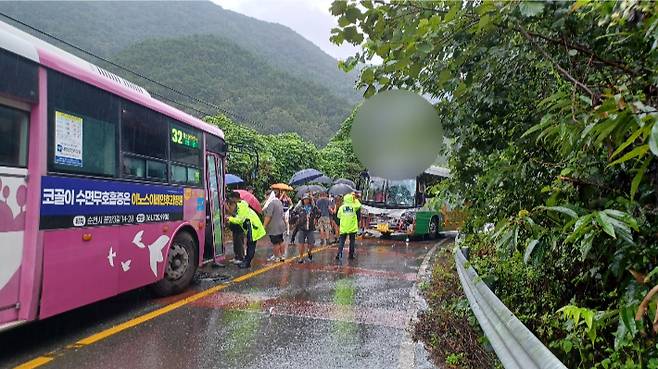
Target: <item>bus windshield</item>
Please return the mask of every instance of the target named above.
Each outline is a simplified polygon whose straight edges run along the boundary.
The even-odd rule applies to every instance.
[[[368,183],[368,187],[366,193],[365,201],[369,202],[380,203],[384,203],[385,193],[385,188],[386,180],[382,178],[376,177],[371,177]]]
[[[415,205],[416,191],[416,179],[392,180],[388,181],[388,185],[386,193],[386,205],[394,207],[412,207]]]

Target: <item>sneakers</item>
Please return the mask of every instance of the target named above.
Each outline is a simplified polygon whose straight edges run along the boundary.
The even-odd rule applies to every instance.
[[[241,270],[242,269],[250,268],[250,264],[247,264],[243,262],[238,265],[238,266]]]
[[[277,261],[278,258],[274,255],[273,255],[267,259],[268,262],[272,262]]]
[[[278,262],[284,262],[287,260],[283,257],[280,257],[278,260]]]
[[[304,263],[304,259],[303,258],[299,258],[297,262],[298,264],[302,264]]]
[[[234,259],[230,262],[236,265],[238,265],[242,263],[243,261],[244,260]]]
[[[309,260],[312,260],[312,254],[310,250],[307,252],[307,256]]]

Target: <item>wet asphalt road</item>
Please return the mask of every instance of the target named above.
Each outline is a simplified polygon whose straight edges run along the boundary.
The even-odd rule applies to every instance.
[[[244,276],[244,280],[228,284],[221,290],[112,335],[92,344],[75,346],[79,340],[173,303],[198,292],[222,284],[211,278],[201,278],[186,293],[162,299],[155,298],[145,289],[135,291],[39,322],[0,334],[0,367],[12,367],[44,355],[55,358],[43,368],[354,368],[393,368],[399,366],[400,346],[409,317],[407,311],[411,303],[409,292],[415,282],[418,269],[425,255],[435,243],[431,241],[406,242],[375,240],[358,241],[357,260],[335,262],[335,247],[315,253],[312,261],[302,264],[287,262],[256,275],[247,274],[272,264],[265,261],[269,253],[269,247],[260,245],[252,269],[243,272],[232,265],[211,272],[235,277]]]

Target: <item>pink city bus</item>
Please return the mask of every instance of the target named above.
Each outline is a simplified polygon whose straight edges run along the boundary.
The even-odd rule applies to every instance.
[[[0,331],[30,321],[45,318],[149,284],[160,294],[179,293],[190,283],[198,265],[223,257],[222,220],[223,179],[227,147],[221,130],[152,98],[145,89],[0,21]]]

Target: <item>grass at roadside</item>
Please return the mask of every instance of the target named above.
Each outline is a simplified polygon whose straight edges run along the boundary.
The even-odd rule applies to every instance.
[[[455,263],[450,250],[444,249],[438,251],[430,282],[421,285],[421,291],[428,303],[428,309],[420,314],[414,329],[413,339],[424,343],[428,350],[434,363],[440,368],[489,369],[497,366],[497,360],[494,353],[485,350],[483,335],[471,311],[460,284],[455,267]]]

